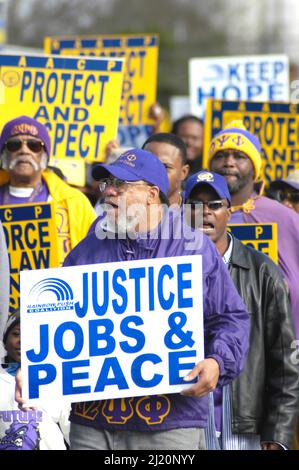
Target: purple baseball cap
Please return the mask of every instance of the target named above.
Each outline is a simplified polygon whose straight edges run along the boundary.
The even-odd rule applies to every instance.
[[[231,197],[226,180],[224,177],[216,173],[209,171],[200,171],[188,178],[185,185],[184,198],[185,202],[188,199],[191,193],[194,188],[204,184],[212,187],[220,198],[221,199],[227,199],[231,206]]]
[[[7,140],[13,137],[20,135],[29,135],[40,139],[44,143],[46,152],[48,156],[50,156],[51,144],[49,135],[46,126],[34,119],[27,116],[21,116],[6,123],[2,130],[0,137],[0,151],[2,151],[5,144]]]
[[[161,162],[156,155],[144,150],[133,148],[120,155],[120,157],[111,164],[99,164],[94,166],[92,170],[92,175],[95,180],[100,180],[109,177],[110,174],[122,180],[133,181],[142,180],[158,187],[162,193],[166,196],[169,189],[169,184],[167,172],[164,165]]]

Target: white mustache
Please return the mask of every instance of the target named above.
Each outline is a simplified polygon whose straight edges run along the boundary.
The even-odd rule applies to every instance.
[[[13,170],[20,161],[24,160],[32,165],[32,166],[35,171],[42,170],[42,171],[46,169],[47,168],[48,158],[47,154],[44,152],[41,157],[39,163],[36,162],[30,155],[26,154],[22,154],[17,157],[9,163],[8,168],[7,167],[7,160],[6,163],[4,158],[3,162],[3,168],[6,169]]]
[[[39,170],[39,166],[34,160],[31,156],[25,155],[20,155],[10,162],[9,166],[9,170],[13,170],[20,162],[25,160],[30,164],[31,164],[35,171],[37,171]]]

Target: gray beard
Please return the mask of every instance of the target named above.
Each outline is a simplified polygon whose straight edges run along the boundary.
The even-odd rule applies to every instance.
[[[131,234],[135,232],[136,222],[136,217],[130,217],[125,214],[119,214],[117,221],[116,221],[114,216],[108,212],[105,217],[101,224],[104,229],[112,233],[124,236],[128,234]]]
[[[236,194],[248,184],[253,178],[253,170],[251,170],[247,175],[243,177],[239,177],[234,183],[230,183],[227,181],[228,186],[230,194],[232,195]],[[227,174],[226,170],[225,170],[218,171],[219,174],[225,177]]]

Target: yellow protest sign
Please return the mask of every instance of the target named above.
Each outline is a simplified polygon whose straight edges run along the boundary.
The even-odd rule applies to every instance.
[[[7,245],[10,262],[10,313],[21,306],[19,296],[20,291],[19,282],[19,272],[25,270],[42,269],[59,266],[57,239],[57,230],[55,220],[55,213],[51,204],[47,203],[36,203],[34,204],[28,204],[5,206],[0,206],[0,219],[2,223]]]
[[[262,177],[268,183],[273,180],[285,178],[289,172],[299,167],[299,105],[290,103],[276,102],[259,102],[212,100],[208,100],[205,122],[204,137],[204,159],[203,166],[207,168],[209,146],[212,138],[232,120],[241,119],[247,129],[258,137],[260,141],[262,149],[261,155],[263,163],[262,170]]]
[[[86,182],[86,169],[85,162],[81,160],[76,159],[72,160],[65,158],[50,158],[49,165],[59,169],[62,173],[67,183],[80,187],[84,187]]]
[[[246,245],[251,247],[267,255],[278,265],[278,253],[277,230],[277,223],[267,223],[263,224],[253,223],[248,224],[229,224],[226,229]]]
[[[125,35],[120,35],[68,36],[49,37],[45,38],[44,47],[45,52],[52,54],[93,56],[106,57],[122,57],[126,59],[125,74],[123,85],[120,116],[119,125],[128,125],[151,124],[154,122],[148,117],[149,108],[156,100],[158,56],[158,36],[149,34],[143,35]]]
[[[80,159],[86,162],[95,161],[103,161],[106,144],[116,137],[118,121],[123,77],[123,59],[69,57],[0,55],[0,84],[2,91],[0,105],[0,129],[9,120],[22,115],[26,115],[35,118],[47,126],[50,133],[52,146],[51,157],[60,158]]]

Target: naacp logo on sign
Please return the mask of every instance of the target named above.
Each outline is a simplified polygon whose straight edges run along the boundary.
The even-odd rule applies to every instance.
[[[72,310],[74,307],[74,297],[72,289],[68,283],[58,278],[47,278],[36,283],[31,289],[29,293],[29,298],[30,302],[27,306],[27,313],[42,312],[59,311]]]

